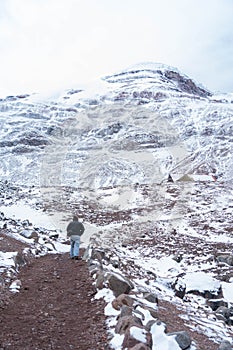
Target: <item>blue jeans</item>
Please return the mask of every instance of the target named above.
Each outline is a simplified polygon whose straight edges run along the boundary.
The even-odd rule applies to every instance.
[[[79,256],[79,250],[80,242],[80,238],[79,236],[75,236],[75,238],[71,237],[70,240],[70,256],[71,258]]]

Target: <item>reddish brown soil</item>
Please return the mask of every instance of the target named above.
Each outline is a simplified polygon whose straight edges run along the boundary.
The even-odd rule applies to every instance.
[[[0,327],[1,331],[0,346],[0,350],[40,350],[59,349],[66,350],[70,349],[87,350],[105,350],[109,349],[105,322],[104,309],[105,304],[103,300],[97,300],[93,299],[95,292],[93,285],[93,281],[89,274],[87,264],[81,260],[71,260],[67,254],[56,255],[52,254],[39,258],[35,258],[29,262],[27,266],[22,268],[18,276],[22,283],[21,292],[16,294],[11,298],[9,303],[2,308],[0,312]]]
[[[214,343],[213,341],[203,334],[201,334],[192,330],[188,327],[186,325],[184,320],[179,317],[180,312],[176,307],[175,305],[165,301],[159,299],[158,317],[161,321],[165,323],[167,327],[167,332],[171,332],[186,331],[190,336],[192,340],[194,340],[197,350],[216,350],[219,348],[219,344]]]

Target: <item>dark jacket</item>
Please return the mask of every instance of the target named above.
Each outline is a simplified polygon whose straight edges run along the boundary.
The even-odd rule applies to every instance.
[[[84,233],[84,227],[82,223],[78,221],[72,221],[72,223],[71,221],[67,227],[67,236],[77,235],[80,236]]]

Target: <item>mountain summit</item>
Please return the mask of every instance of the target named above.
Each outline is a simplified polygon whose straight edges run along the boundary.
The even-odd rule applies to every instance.
[[[183,74],[177,69],[173,67],[166,65],[158,63],[154,63],[148,62],[134,65],[122,71],[109,76],[107,76],[103,79],[110,83],[118,82],[119,83],[123,83],[129,85],[140,84],[144,84],[150,91],[154,91],[158,89],[168,92],[168,91],[180,93],[181,92],[196,95],[200,97],[205,97],[213,95],[207,90],[202,87],[187,76]]]

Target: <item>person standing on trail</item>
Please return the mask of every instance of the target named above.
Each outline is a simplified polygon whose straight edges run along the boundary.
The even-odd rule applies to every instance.
[[[80,259],[79,257],[80,237],[84,232],[85,229],[83,224],[80,222],[79,221],[77,216],[74,216],[72,221],[68,224],[67,229],[67,237],[70,238],[70,255],[71,259]]]

